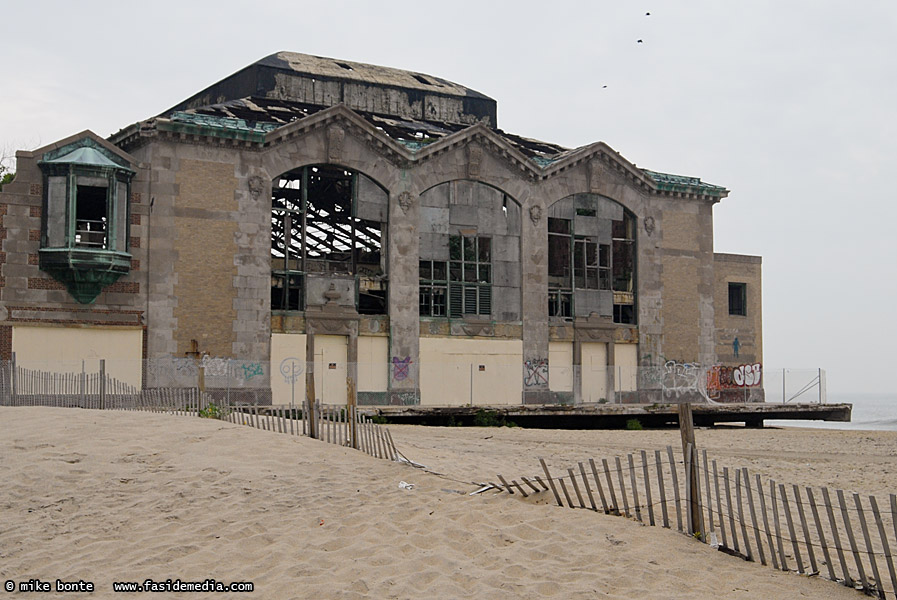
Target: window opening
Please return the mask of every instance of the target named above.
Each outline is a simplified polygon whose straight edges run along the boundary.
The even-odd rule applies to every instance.
[[[447,261],[420,260],[420,316],[427,316],[442,317],[447,316],[448,296]]]
[[[355,275],[358,312],[362,314],[385,314],[387,310],[387,286],[382,249],[384,223],[356,217],[359,173],[332,166],[312,166],[295,170],[282,176],[273,186],[272,207],[272,310],[304,310],[305,282],[307,275]]]
[[[106,249],[108,225],[107,218],[107,187],[84,185],[77,185],[76,196],[76,209],[74,246],[98,249]]]
[[[624,211],[622,220],[611,220],[611,244],[600,243],[598,237],[587,235],[574,235],[574,220],[578,217],[597,217],[598,209],[589,207],[579,207],[574,210],[572,219],[547,218],[549,255],[548,260],[548,313],[550,317],[558,317],[569,320],[575,316],[575,290],[601,290],[613,292],[613,318],[616,323],[634,324],[636,315],[634,282],[635,274],[635,221],[631,214]]]
[[[624,212],[623,219],[612,221],[612,245],[611,268],[612,287],[614,294],[614,322],[624,324],[635,324],[635,296],[634,283],[635,261],[635,220],[631,214]]]
[[[728,294],[729,314],[739,316],[747,316],[746,303],[746,283],[740,283],[730,282],[728,285]]]
[[[572,220],[568,219],[548,218],[549,263],[548,268],[549,302],[549,316],[560,317],[571,320],[573,316],[573,290],[572,271],[573,253]]]
[[[439,261],[425,260],[420,261],[420,315],[425,316],[447,316],[458,319],[464,315],[491,315],[492,285],[492,269],[491,238],[482,236],[458,236],[449,236],[449,261]]]

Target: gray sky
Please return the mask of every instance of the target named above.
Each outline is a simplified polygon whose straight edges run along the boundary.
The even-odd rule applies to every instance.
[[[210,84],[271,53],[286,50],[412,70],[447,78],[497,99],[499,127],[507,131],[572,147],[602,140],[640,167],[702,178],[732,191],[715,209],[715,250],[763,256],[764,365],[767,372],[784,367],[827,369],[829,392],[895,392],[891,369],[897,370],[897,323],[892,306],[897,295],[897,253],[895,249],[897,142],[897,1],[706,1],[476,2],[300,2],[92,2],[75,2],[14,2],[5,8],[0,26],[0,48],[5,56],[0,101],[0,149],[31,149],[88,128],[105,137],[130,124],[159,113]]]

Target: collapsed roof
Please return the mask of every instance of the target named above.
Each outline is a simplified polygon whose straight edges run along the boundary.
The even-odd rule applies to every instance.
[[[264,144],[267,134],[337,105],[344,105],[390,139],[414,153],[431,144],[474,125],[484,125],[539,169],[544,169],[579,151],[505,132],[497,128],[497,104],[493,99],[467,87],[433,76],[410,71],[288,52],[278,52],[254,63],[198,93],[154,118],[113,136],[113,142],[127,144],[128,138],[148,133],[159,125],[190,135],[200,133]],[[658,191],[694,194],[720,199],[729,193],[724,187],[702,182],[699,178],[661,173],[631,166]]]

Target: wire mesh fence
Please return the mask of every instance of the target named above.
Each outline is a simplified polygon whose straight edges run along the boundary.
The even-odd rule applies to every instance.
[[[696,364],[669,362],[659,366],[589,365],[550,364],[546,361],[515,361],[503,356],[472,356],[464,360],[429,361],[418,365],[410,360],[354,362],[318,356],[311,363],[295,356],[273,362],[203,357],[169,357],[141,360],[96,359],[69,361],[0,361],[0,402],[10,402],[16,396],[71,396],[73,402],[87,403],[102,393],[126,396],[143,390],[201,388],[221,404],[296,404],[306,396],[310,374],[313,378],[315,398],[326,404],[345,404],[348,400],[348,379],[353,381],[359,405],[379,405],[394,402],[395,391],[411,390],[411,402],[434,406],[484,406],[520,404],[526,391],[541,390],[550,403],[577,405],[581,404],[734,403],[759,402],[810,403],[825,402],[825,374],[824,370],[764,369],[759,365],[701,367]]]

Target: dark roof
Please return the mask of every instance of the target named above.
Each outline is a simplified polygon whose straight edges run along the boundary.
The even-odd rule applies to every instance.
[[[352,110],[365,109],[363,98],[372,99],[370,88],[381,89],[380,104],[384,106],[404,104],[395,100],[395,91],[405,97],[407,104],[420,111],[441,106],[447,97],[462,107],[459,121],[469,124],[485,119],[494,127],[497,122],[497,105],[494,99],[464,86],[438,77],[411,71],[289,52],[278,52],[253,63],[201,91],[158,116],[168,116],[176,112],[251,97],[313,103],[325,107],[345,102]]]

